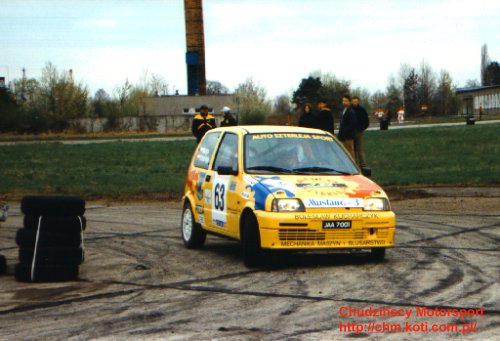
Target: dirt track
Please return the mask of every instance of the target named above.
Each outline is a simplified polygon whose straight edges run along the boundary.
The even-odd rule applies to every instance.
[[[0,253],[8,256],[8,274],[0,277],[0,339],[166,339],[181,340],[220,339],[251,339],[324,340],[354,337],[369,339],[438,339],[463,335],[456,332],[374,332],[368,328],[411,324],[415,325],[450,324],[467,328],[477,322],[476,331],[465,334],[464,338],[487,340],[500,339],[500,247],[500,191],[444,189],[417,191],[415,196],[431,196],[426,198],[392,201],[397,215],[396,247],[388,251],[386,261],[378,264],[368,262],[363,255],[317,253],[294,254],[278,258],[272,267],[248,270],[243,264],[238,243],[209,236],[205,249],[195,251],[185,249],[179,236],[180,208],[178,204],[152,203],[87,203],[88,227],[85,234],[86,262],[81,266],[79,282],[32,284],[16,282],[12,275],[17,255],[15,232],[23,224],[18,205],[11,203],[10,218],[0,228]],[[414,316],[423,307],[446,309],[484,309],[484,316],[454,317]],[[340,316],[350,309],[405,309],[412,314],[408,319],[402,316],[380,316],[374,317]],[[345,326],[349,323],[363,324],[364,331],[339,330],[341,322]],[[400,198],[412,196],[408,191]]]

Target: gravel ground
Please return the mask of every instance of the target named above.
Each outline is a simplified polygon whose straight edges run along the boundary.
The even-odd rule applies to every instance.
[[[456,338],[490,340],[500,339],[500,251],[500,190],[487,188],[416,188],[394,191],[392,204],[397,216],[396,246],[387,252],[387,259],[381,263],[371,263],[361,254],[299,253],[279,257],[267,268],[247,269],[243,264],[238,243],[210,236],[202,250],[185,250],[180,239],[180,204],[155,202],[87,202],[88,225],[85,235],[86,260],[80,269],[80,281],[53,283],[18,283],[12,275],[17,256],[15,232],[23,225],[18,203],[11,203],[10,217],[0,228],[0,253],[7,257],[8,273],[0,277],[0,340],[42,339],[46,340],[133,339],[203,340],[207,339],[252,340],[328,340],[344,338],[385,339],[391,340]],[[474,308],[474,316],[454,316],[451,312]],[[436,308],[441,312],[449,310],[448,316],[416,316],[424,311],[432,315]],[[357,316],[371,307],[371,311],[385,311],[382,316]],[[425,332],[434,325],[441,328],[459,328],[458,331]],[[409,317],[393,315],[404,311],[409,312]]]

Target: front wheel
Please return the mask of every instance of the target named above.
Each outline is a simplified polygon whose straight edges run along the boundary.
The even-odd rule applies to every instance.
[[[258,223],[255,216],[250,215],[245,218],[243,229],[242,247],[243,257],[244,262],[247,267],[255,267],[260,266],[264,264],[265,255],[265,251],[261,248],[260,235],[259,230]]]
[[[188,202],[184,207],[181,224],[181,233],[184,245],[188,248],[198,248],[202,247],[206,239],[206,231],[201,228],[201,225],[195,222],[191,207]]]

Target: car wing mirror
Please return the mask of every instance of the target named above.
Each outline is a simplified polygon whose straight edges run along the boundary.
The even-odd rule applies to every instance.
[[[217,173],[220,175],[237,175],[238,173],[238,171],[229,166],[219,166],[217,169]]]
[[[372,171],[370,167],[362,166],[361,169],[362,174],[366,177],[371,177],[372,173]]]

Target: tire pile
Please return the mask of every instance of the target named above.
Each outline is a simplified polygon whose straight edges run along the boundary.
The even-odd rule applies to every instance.
[[[26,282],[52,282],[78,280],[79,266],[84,260],[83,232],[86,227],[86,221],[83,215],[85,211],[85,201],[79,197],[57,196],[27,196],[22,199],[21,210],[24,215],[23,227],[16,232],[16,242],[19,247],[19,263],[16,264],[14,274],[17,281]]]

